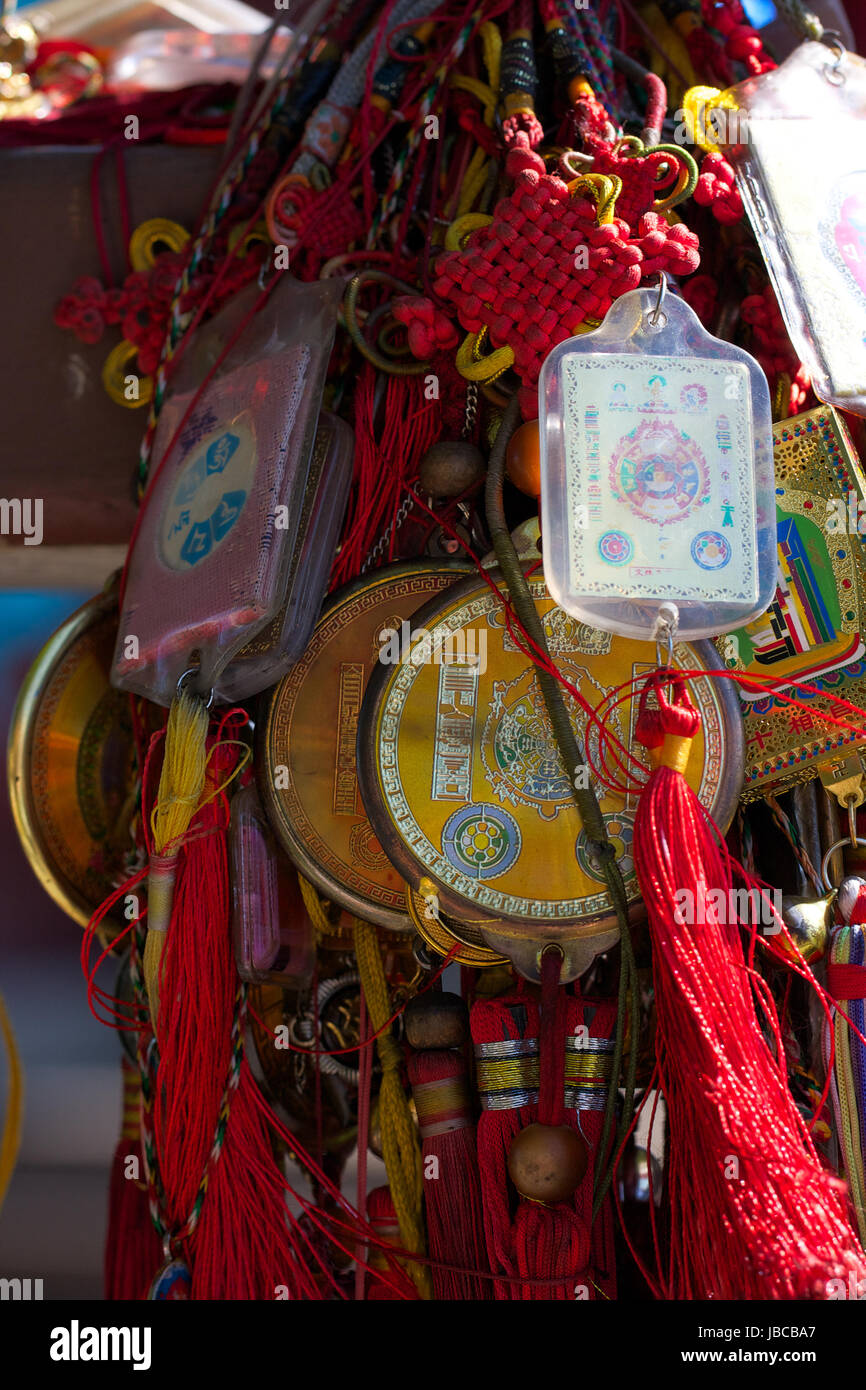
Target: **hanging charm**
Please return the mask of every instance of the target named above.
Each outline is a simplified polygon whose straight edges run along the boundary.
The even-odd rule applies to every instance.
[[[811,376],[818,398],[866,416],[866,355],[863,326],[866,298],[866,162],[863,152],[862,122],[866,108],[866,60],[843,49],[836,36],[826,35],[828,42],[804,42],[777,70],[748,80],[719,95],[713,122],[725,137],[722,146],[738,174],[738,187],[769,272],[794,347]]]
[[[670,602],[676,609],[674,626],[682,640],[710,636],[755,618],[769,604],[776,575],[770,394],[761,368],[747,353],[709,335],[686,302],[664,292],[664,279],[657,289],[640,289],[619,297],[598,330],[567,341],[552,351],[542,367],[539,389],[545,575],[553,596],[566,612],[597,628],[646,641],[656,635],[659,603]]]

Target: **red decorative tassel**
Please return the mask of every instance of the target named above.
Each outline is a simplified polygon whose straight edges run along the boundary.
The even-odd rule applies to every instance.
[[[642,693],[635,737],[649,750],[653,771],[638,805],[634,838],[635,862],[649,917],[658,1018],[656,1048],[670,1131],[669,1187],[672,1209],[669,1271],[661,1278],[663,1293],[671,1299],[825,1299],[830,1278],[866,1275],[862,1252],[847,1217],[844,1186],[823,1169],[787,1086],[783,1048],[771,995],[743,952],[735,912],[718,910],[718,903],[732,904],[732,860],[682,773],[699,719],[682,682],[675,681],[669,704],[660,677],[649,680]],[[777,1058],[773,1057],[759,1024],[754,995],[776,1040]],[[646,705],[650,690],[656,693],[658,709]],[[700,912],[683,912],[686,903],[701,904]]]
[[[606,1204],[591,1231],[593,1156],[600,1141],[615,1009],[607,1002],[583,1001],[554,984],[542,1048],[543,1061],[539,1066],[539,1042],[543,1017],[537,1001],[527,990],[474,1004],[470,1017],[483,1110],[478,1125],[478,1153],[488,1254],[492,1271],[506,1276],[494,1285],[498,1300],[569,1300],[616,1296],[611,1214]],[[508,1154],[516,1135],[535,1123],[566,1126],[581,1134],[590,1153],[585,1174],[569,1199],[549,1204],[517,1198],[508,1176]]]
[[[124,1057],[122,1063],[123,1091],[123,1113],[121,1131],[115,1151],[110,1177],[108,1217],[104,1261],[104,1286],[106,1300],[138,1300],[144,1298],[160,1259],[161,1248],[150,1215],[140,1140],[140,1079],[138,1070]]]
[[[418,1300],[417,1289],[400,1264],[393,1260],[389,1260],[380,1248],[372,1246],[368,1249],[367,1262],[370,1270],[366,1294],[366,1301],[387,1301]],[[389,1187],[381,1186],[369,1192],[367,1199],[367,1219],[375,1234],[384,1242],[390,1245],[400,1246],[399,1228]]]
[[[408,1071],[418,1115],[425,1177],[425,1205],[429,1250],[434,1260],[461,1270],[489,1270],[484,1232],[475,1125],[465,1060],[458,1050],[427,1050],[409,1054]],[[490,1280],[434,1265],[431,1273],[436,1299],[481,1301],[493,1297]]]
[[[237,1016],[238,984],[232,955],[227,847],[228,801],[223,793],[202,808],[190,827],[178,863],[170,925],[160,965],[159,1063],[153,1088],[153,1134],[162,1194],[162,1216],[192,1275],[191,1298],[200,1300],[319,1299],[328,1295],[321,1282],[334,1284],[304,1227],[289,1214],[285,1201],[290,1190],[274,1156],[271,1132],[256,1099],[256,1086],[243,1053],[243,1017]],[[226,720],[216,734],[208,775],[215,788],[225,783],[238,749],[226,740]]]

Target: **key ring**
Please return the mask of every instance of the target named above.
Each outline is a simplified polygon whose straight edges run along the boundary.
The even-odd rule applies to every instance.
[[[845,81],[845,75],[841,70],[841,65],[847,53],[840,34],[833,30],[824,30],[820,42],[829,47],[834,56],[834,61],[825,65],[824,72],[826,80],[833,85],[843,85]]]
[[[866,847],[866,839],[859,837],[853,839],[843,838],[835,842],[826,852],[821,862],[821,879],[827,891],[834,891],[834,886],[829,880],[827,873],[829,862],[833,854],[842,847],[855,848]]]
[[[182,672],[177,682],[176,690],[178,695],[183,691],[185,681],[188,677],[198,675],[200,671],[200,666],[191,666]],[[205,702],[204,695],[194,690],[190,690],[188,693],[195,695],[204,701],[205,705],[205,709],[209,711],[214,701],[214,688],[212,687]]]

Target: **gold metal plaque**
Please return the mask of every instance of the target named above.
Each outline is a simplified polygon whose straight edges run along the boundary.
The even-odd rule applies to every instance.
[[[276,835],[295,864],[328,898],[363,918],[395,931],[411,930],[403,879],[388,859],[369,823],[358,789],[356,773],[356,731],[365,687],[383,648],[382,631],[394,631],[397,643],[410,632],[401,627],[419,607],[467,574],[467,564],[452,559],[396,564],[367,575],[336,594],[327,605],[305,653],[274,690],[264,724],[259,765],[260,792]]]
[[[131,871],[134,848],[129,828],[135,809],[136,771],[128,695],[113,689],[108,681],[118,622],[116,592],[95,597],[70,617],[52,637],[35,660],[21,690],[11,726],[8,755],[9,796],[18,833],[33,870],[51,897],[78,923],[85,926],[95,909]]]
[[[435,886],[441,912],[480,930],[488,944],[501,950],[503,937],[616,939],[616,922],[599,865],[592,858],[554,740],[533,664],[510,636],[500,596],[474,575],[415,614],[413,625],[422,635],[397,666],[381,667],[371,679],[362,712],[358,749],[361,789],[373,829],[393,864],[415,890],[424,876]],[[529,580],[556,665],[593,708],[609,689],[655,666],[654,646],[611,636],[569,617],[553,603],[542,579]],[[688,684],[703,719],[686,774],[719,825],[728,826],[737,802],[742,754],[741,721],[731,683],[700,676]],[[631,901],[640,902],[630,847],[638,792],[623,795],[598,785],[601,808],[617,851]],[[675,646],[674,663],[688,670],[721,666],[711,642]],[[622,744],[639,754],[632,737],[637,703],[629,700],[616,709],[609,725]],[[567,695],[578,742],[583,746],[589,723],[587,714]],[[598,732],[590,727],[588,777],[597,784],[590,764],[597,762]]]

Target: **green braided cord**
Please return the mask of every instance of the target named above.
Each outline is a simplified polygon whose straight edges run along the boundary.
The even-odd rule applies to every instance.
[[[594,1184],[593,1221],[612,1181],[616,1155],[630,1127],[633,1114],[638,1049],[639,1009],[639,988],[628,917],[628,901],[622,876],[593,787],[577,786],[577,769],[585,765],[557,678],[536,663],[536,677],[543,696],[562,762],[590,845],[600,863],[620,929],[621,957],[617,1027],[610,1084],[605,1105],[602,1135],[597,1154]],[[520,419],[519,402],[514,396],[507,407],[491,451],[485,495],[486,515],[494,550],[520,623],[541,652],[550,660],[545,633],[504,518],[503,487],[506,447]],[[627,1010],[631,1009],[632,1037],[628,1060],[623,1110],[612,1151],[609,1147],[618,1096]]]
[[[148,1188],[150,1215],[160,1239],[170,1247],[176,1247],[192,1236],[198,1224],[212,1174],[223,1150],[229,1117],[231,1096],[238,1086],[244,1053],[244,1030],[247,1002],[247,986],[241,981],[236,994],[231,1036],[232,1049],[230,1067],[218,1114],[213,1141],[196,1194],[187,1219],[179,1229],[170,1232],[161,1215],[168,1207],[160,1175],[152,1125],[152,1105],[159,1064],[156,1038],[152,1039],[144,1054],[142,1069],[143,1118],[142,1129],[142,1144]]]
[[[383,373],[405,376],[422,374],[430,370],[430,362],[406,361],[395,361],[376,350],[363,335],[357,317],[357,302],[361,287],[366,282],[380,282],[399,289],[407,295],[415,292],[410,285],[384,272],[373,270],[365,270],[355,274],[347,287],[343,303],[343,316],[346,329],[353,342],[364,357]]]
[[[586,77],[603,99],[603,104],[609,106],[613,103],[614,95],[613,84],[605,71],[605,55],[597,43],[588,42],[583,29],[584,22],[587,20],[588,12],[582,11],[578,14],[569,3],[560,1],[557,7],[560,25],[574,41],[581,55],[581,66]]]
[[[423,135],[425,121],[432,109],[436,96],[448,77],[450,70],[460,58],[469,40],[483,17],[482,10],[476,10],[457,35],[451,47],[440,65],[436,70],[430,84],[422,96],[417,116],[407,139],[397,158],[387,187],[373,218],[366,245],[368,249],[375,246],[380,226],[389,219],[398,206],[398,195],[410,158],[418,148]]]
[[[816,41],[820,41],[825,33],[824,27],[819,17],[811,11],[799,0],[776,0],[777,8],[788,22],[802,37]]]
[[[242,181],[250,163],[260,148],[261,138],[286,100],[286,93],[281,86],[272,105],[263,115],[260,125],[251,134],[243,158],[237,166],[233,177],[225,181],[219,198],[209,210],[194,240],[192,249],[174,289],[170,311],[169,326],[154,379],[154,391],[139,455],[137,484],[139,497],[143,494],[147,479],[150,459],[157,422],[165,397],[167,385],[167,369],[178,343],[192,316],[180,312],[180,303],[187,292],[192,278],[202,261],[206,248],[232,201],[237,188]]]

